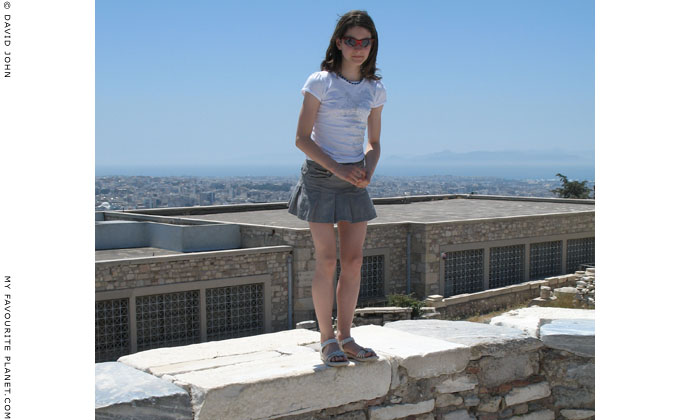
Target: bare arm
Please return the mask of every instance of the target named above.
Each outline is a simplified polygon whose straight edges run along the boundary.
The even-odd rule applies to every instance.
[[[296,147],[303,151],[307,156],[321,165],[342,179],[356,185],[365,176],[365,172],[361,168],[350,166],[344,166],[339,164],[324,152],[311,138],[311,134],[316,117],[320,104],[319,100],[310,93],[306,92],[304,96],[304,100],[300,111],[296,136]]]
[[[383,106],[372,109],[368,118],[368,144],[365,152],[366,170],[366,177],[356,185],[364,189],[370,182],[378,162],[380,154],[381,117]]]

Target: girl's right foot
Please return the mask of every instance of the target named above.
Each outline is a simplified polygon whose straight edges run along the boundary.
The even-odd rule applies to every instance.
[[[325,341],[321,343],[321,359],[326,365],[335,367],[348,365],[349,363],[347,356],[341,351],[337,340],[334,338]]]

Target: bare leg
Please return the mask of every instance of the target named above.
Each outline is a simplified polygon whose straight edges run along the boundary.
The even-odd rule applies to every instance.
[[[352,223],[339,221],[338,226],[340,245],[340,256],[341,270],[336,293],[338,314],[337,319],[338,341],[350,337],[350,331],[359,292],[361,277],[361,269],[363,254],[362,250],[367,228],[367,222]],[[362,348],[353,341],[344,346],[348,353],[356,354]],[[372,353],[366,352],[365,357]]]
[[[333,308],[333,278],[337,260],[336,253],[336,238],[333,224],[327,223],[310,223],[309,224],[315,248],[316,267],[312,283],[312,296],[320,332],[322,343],[327,340],[335,337],[332,325],[331,317]],[[337,344],[330,344],[323,352],[327,355],[338,349]],[[342,357],[332,357],[334,362],[347,360]]]

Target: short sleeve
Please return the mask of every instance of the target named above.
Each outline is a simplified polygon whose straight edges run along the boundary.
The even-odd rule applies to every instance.
[[[371,108],[377,108],[381,106],[385,103],[387,99],[387,95],[385,87],[381,81],[376,81],[375,84],[374,100]]]
[[[303,95],[307,92],[311,93],[314,96],[321,102],[322,102],[326,89],[327,82],[326,80],[327,72],[322,71],[320,72],[316,72],[310,75],[306,81],[301,91]]]

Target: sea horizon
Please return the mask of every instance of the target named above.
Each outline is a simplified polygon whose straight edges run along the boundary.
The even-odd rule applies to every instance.
[[[572,180],[582,180],[595,181],[595,170],[594,165],[575,164],[569,165],[559,164],[517,165],[489,165],[463,164],[455,165],[440,163],[435,165],[427,164],[381,164],[377,166],[376,175],[402,177],[456,176],[461,177],[493,177],[507,179],[557,179],[556,173],[560,173]],[[289,164],[238,164],[216,165],[96,165],[95,176],[126,176],[187,177],[259,177],[264,176],[287,177],[298,177],[300,173],[301,161]]]

